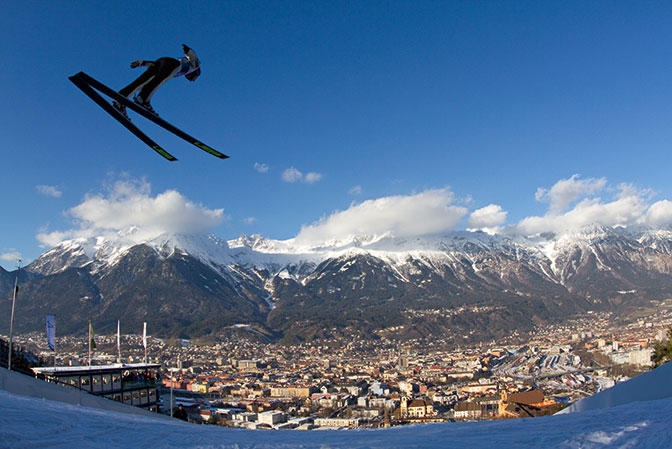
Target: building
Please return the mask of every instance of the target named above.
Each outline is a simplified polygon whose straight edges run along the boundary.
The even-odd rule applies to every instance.
[[[481,409],[481,417],[488,416],[497,416],[499,413],[499,405],[502,401],[502,397],[499,393],[494,395],[492,395],[475,398],[473,402],[479,405]]]
[[[398,387],[401,392],[407,395],[411,395],[414,391],[419,391],[418,387],[412,383],[407,381],[401,381],[398,383]]]
[[[455,405],[454,410],[454,417],[457,419],[477,419],[481,418],[482,414],[482,409],[481,404],[474,401],[469,402],[465,401],[463,402],[459,402]]]
[[[653,350],[651,347],[646,349],[623,350],[618,352],[613,352],[609,354],[611,361],[616,364],[630,364],[638,366],[653,366],[652,358]]]
[[[261,424],[266,424],[272,427],[278,424],[282,423],[287,422],[287,416],[284,412],[276,411],[267,411],[265,412],[258,413],[257,417],[257,421]]]
[[[312,387],[296,386],[275,386],[270,388],[270,395],[273,397],[283,397],[302,398],[306,398],[310,397],[313,391]]]
[[[653,366],[653,349],[649,348],[648,349],[644,349],[632,351],[629,354],[629,363],[633,365],[640,366],[649,367]]]
[[[75,388],[100,396],[120,402],[158,412],[159,389],[161,385],[160,372],[161,364],[122,364],[95,366],[38,367],[32,368],[37,378],[43,378],[45,381]]]
[[[397,417],[400,419],[412,419],[414,420],[435,417],[436,415],[432,402],[424,398],[414,399],[410,399],[404,396],[401,400],[400,406],[397,413]]]
[[[434,409],[432,404],[430,401],[423,399],[414,399],[407,407],[407,416],[411,418],[422,418],[435,415]]]
[[[520,392],[509,395],[503,394],[500,406],[499,415],[504,417],[515,418],[541,416],[548,414],[555,411],[554,406],[557,408],[555,401],[546,399],[544,393],[540,390],[527,390],[529,391]]]
[[[359,418],[352,419],[338,418],[317,418],[313,421],[315,425],[321,427],[347,428],[355,428],[359,426]]]
[[[258,362],[254,360],[238,360],[236,363],[237,368],[241,370],[256,370],[258,367]]]
[[[467,394],[486,394],[492,392],[496,392],[498,389],[498,385],[495,383],[471,383],[460,388],[460,392]]]

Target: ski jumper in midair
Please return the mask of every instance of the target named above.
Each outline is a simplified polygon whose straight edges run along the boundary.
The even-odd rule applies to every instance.
[[[131,63],[131,69],[142,66],[147,67],[146,71],[130,84],[119,91],[120,94],[128,98],[139,92],[134,98],[134,102],[142,106],[152,113],[158,115],[151,106],[150,101],[155,92],[167,81],[184,75],[190,81],[195,81],[201,73],[200,68],[200,62],[193,50],[183,43],[183,50],[185,57],[177,59],[168,57],[163,57],[153,61],[147,61],[139,60]],[[116,108],[128,119],[125,106],[115,101],[112,104]]]

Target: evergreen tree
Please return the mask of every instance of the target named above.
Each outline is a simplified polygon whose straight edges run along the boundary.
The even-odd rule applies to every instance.
[[[656,342],[654,346],[654,350],[653,357],[654,367],[660,366],[672,360],[672,327],[667,330],[667,339],[662,342]]]

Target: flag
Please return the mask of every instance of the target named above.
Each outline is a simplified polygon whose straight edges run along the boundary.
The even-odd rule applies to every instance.
[[[89,320],[89,327],[90,343],[90,349],[91,349],[95,350],[96,348],[94,333],[92,327],[91,320]]]
[[[146,350],[147,346],[147,341],[146,334],[147,326],[146,322],[143,322],[143,345]]]
[[[46,315],[46,323],[47,341],[49,348],[53,351],[55,351],[55,320],[53,315]]]

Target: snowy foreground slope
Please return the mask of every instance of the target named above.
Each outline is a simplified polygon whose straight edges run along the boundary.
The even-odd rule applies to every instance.
[[[0,448],[95,448],[99,447],[118,448],[256,448],[423,448],[446,447],[481,448],[503,447],[520,448],[667,448],[672,447],[672,398],[629,403],[613,407],[532,419],[408,426],[377,430],[317,431],[254,431],[195,425],[163,418],[141,416],[96,409],[15,394],[0,389]],[[672,365],[650,380],[671,382]],[[634,399],[625,384],[619,392],[626,399]],[[657,390],[656,382],[648,382],[652,390]]]
[[[668,448],[672,446],[672,398],[656,401],[640,402],[614,408],[559,416],[517,420],[408,426],[379,430],[318,431],[253,431],[206,426],[99,410],[12,394],[0,390],[0,448],[137,448],[297,448],[420,448],[443,447],[482,448],[502,447],[521,448]]]

